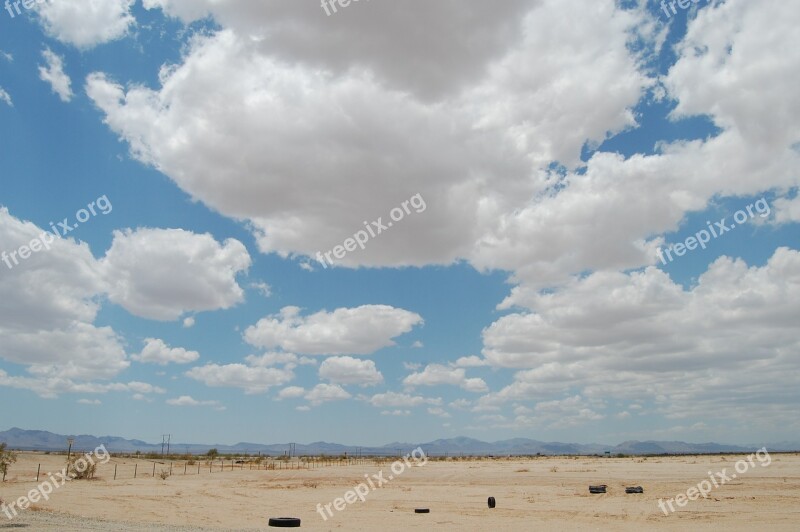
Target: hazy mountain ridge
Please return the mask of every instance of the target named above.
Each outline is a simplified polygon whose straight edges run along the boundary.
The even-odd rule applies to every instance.
[[[409,452],[419,446],[430,456],[449,455],[526,455],[605,454],[687,454],[751,452],[762,447],[772,451],[800,451],[800,442],[783,442],[771,444],[756,444],[744,446],[713,443],[690,443],[679,441],[626,441],[616,445],[545,442],[524,438],[488,442],[466,437],[440,439],[425,443],[394,442],[380,447],[360,447],[320,441],[307,444],[295,444],[295,455],[341,454],[392,455]],[[149,443],[135,439],[131,440],[115,436],[61,435],[46,431],[12,428],[0,433],[0,441],[8,444],[9,448],[23,450],[58,451],[65,450],[67,437],[74,438],[73,450],[90,450],[102,444],[111,452],[161,452],[162,443]],[[242,442],[233,445],[180,443],[172,442],[169,451],[176,453],[203,454],[213,447],[226,454],[245,453],[259,453],[269,455],[282,455],[290,448],[288,443],[265,444]]]

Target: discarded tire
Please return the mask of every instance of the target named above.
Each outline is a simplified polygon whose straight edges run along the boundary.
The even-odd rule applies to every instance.
[[[597,485],[595,486],[589,486],[589,492],[593,494],[601,494],[606,493],[606,485]]]
[[[488,507],[491,508],[495,508],[496,506],[496,501],[494,497],[489,497],[488,500]]]
[[[639,494],[643,493],[643,488],[640,486],[634,486],[632,487],[626,487],[625,492],[628,494],[640,493]]]
[[[282,527],[286,528],[291,527],[301,527],[301,521],[299,518],[283,517],[279,517],[277,518],[270,518],[267,524],[271,527]]]
[[[417,508],[413,511],[416,513],[421,514],[425,514],[430,513],[430,509],[428,508]]]

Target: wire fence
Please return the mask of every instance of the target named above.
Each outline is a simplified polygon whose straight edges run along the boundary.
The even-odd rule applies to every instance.
[[[206,475],[237,471],[262,471],[309,470],[327,467],[340,467],[354,465],[379,464],[389,460],[385,458],[334,458],[314,457],[291,459],[258,458],[206,459],[201,458],[184,460],[155,460],[139,458],[127,458],[114,456],[107,464],[99,463],[95,477],[111,480],[120,480],[144,478],[167,478],[171,476]],[[66,468],[66,459],[63,463],[55,456],[46,462],[36,463],[26,460],[10,466],[7,482],[25,482],[45,480],[51,474]]]

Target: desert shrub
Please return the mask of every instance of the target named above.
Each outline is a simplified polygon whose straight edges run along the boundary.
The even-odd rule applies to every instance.
[[[2,480],[4,481],[10,465],[11,464],[17,461],[17,454],[7,449],[7,443],[0,443],[0,473],[2,473]]]
[[[219,455],[219,453],[218,449],[214,448],[211,448],[206,454],[206,456],[211,457],[215,457]]]
[[[195,465],[196,463],[194,459],[190,459],[187,461],[187,465]]]
[[[88,455],[71,457],[68,464],[68,475],[75,480],[86,480],[93,479],[95,475],[97,467],[91,456],[92,455]],[[82,464],[86,463],[86,467],[82,470],[77,467],[79,462]]]
[[[170,475],[169,470],[163,469],[161,469],[159,475],[159,476],[162,480],[166,480]]]

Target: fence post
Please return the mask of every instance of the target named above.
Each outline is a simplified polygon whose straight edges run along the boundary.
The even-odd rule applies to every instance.
[[[38,464],[37,473],[36,481],[38,484],[40,474],[41,464]]]
[[[186,475],[186,471],[188,466],[188,461],[186,462],[185,463],[184,475]]]
[[[153,475],[152,475],[154,479],[155,474],[156,464],[156,463],[154,460],[153,465]]]
[[[114,480],[116,480],[117,472],[117,465],[115,462],[114,476]]]
[[[138,464],[135,464],[134,479],[136,478],[138,468]]]

